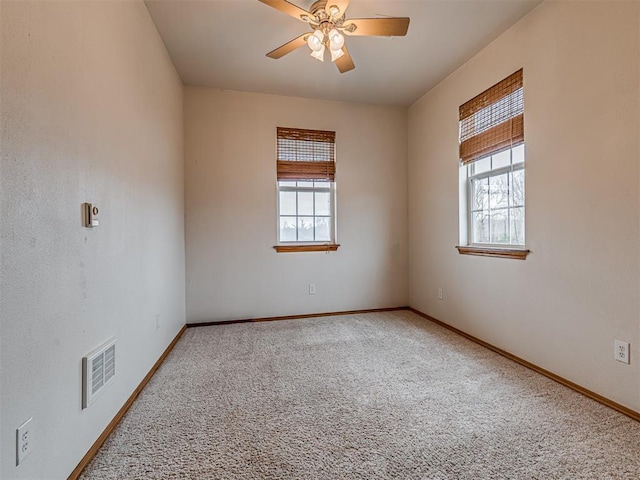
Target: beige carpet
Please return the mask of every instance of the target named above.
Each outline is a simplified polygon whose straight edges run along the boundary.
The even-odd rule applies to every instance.
[[[542,479],[640,479],[640,423],[614,411],[429,322],[408,311],[193,328],[186,333],[84,473],[83,479]]]

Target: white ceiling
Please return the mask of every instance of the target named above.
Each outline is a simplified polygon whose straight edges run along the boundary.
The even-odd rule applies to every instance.
[[[267,58],[266,53],[309,30],[307,25],[256,0],[146,0],[147,7],[185,85],[198,86],[374,104],[406,106],[410,105],[536,6],[540,0],[352,0],[347,10],[347,18],[386,16],[407,16],[412,19],[406,37],[346,37],[346,43],[356,66],[354,70],[341,75],[330,61],[322,63],[310,57],[308,48],[304,47],[278,60]],[[307,10],[314,0],[292,0],[297,5]]]

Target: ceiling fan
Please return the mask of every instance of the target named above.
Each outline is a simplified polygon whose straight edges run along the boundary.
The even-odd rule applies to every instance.
[[[268,57],[278,59],[307,44],[311,50],[311,56],[323,62],[326,48],[331,52],[331,59],[336,65],[342,74],[356,68],[345,44],[344,34],[352,36],[403,36],[407,34],[410,19],[406,17],[368,18],[359,18],[349,19],[345,18],[345,12],[349,4],[349,0],[319,0],[313,3],[308,11],[301,8],[285,0],[258,0],[284,13],[309,24],[313,31],[303,34],[268,53]]]

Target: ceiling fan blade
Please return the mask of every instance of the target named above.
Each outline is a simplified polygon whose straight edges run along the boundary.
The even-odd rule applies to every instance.
[[[349,71],[354,69],[355,67],[354,63],[346,47],[347,46],[343,46],[342,50],[344,54],[334,62],[341,73],[345,73]]]
[[[371,18],[349,19],[343,24],[345,34],[356,36],[404,36],[407,34],[410,18],[406,17],[394,17],[390,18]]]
[[[267,56],[274,59],[278,59],[291,52],[305,45],[306,43],[306,39],[311,33],[307,32],[292,40],[286,43],[274,50],[268,53]]]
[[[335,20],[343,16],[349,4],[349,0],[327,0],[325,8],[326,13],[331,17],[333,16]],[[332,11],[332,7],[335,7],[338,11],[335,15]]]
[[[307,11],[285,0],[259,0],[259,1],[276,9],[299,20],[307,22],[314,19],[314,15]]]

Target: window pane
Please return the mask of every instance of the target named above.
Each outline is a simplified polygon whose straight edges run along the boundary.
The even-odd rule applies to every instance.
[[[489,183],[490,193],[489,197],[490,201],[490,209],[501,208],[508,207],[508,198],[509,194],[508,181],[508,173],[489,178]]]
[[[509,243],[508,227],[507,214],[507,210],[499,210],[497,211],[492,211],[490,217],[490,243],[505,244]]]
[[[511,149],[498,153],[492,156],[492,169],[496,169],[504,167],[509,166],[511,161]]]
[[[513,154],[512,159],[513,157],[513,164],[521,163],[525,161],[524,154],[524,144],[522,144],[512,149]]]
[[[314,188],[329,189],[331,181],[330,183],[328,180],[315,180],[314,183]]]
[[[284,192],[280,191],[280,200],[279,204],[280,210],[280,215],[296,215],[296,192]]]
[[[489,243],[489,225],[488,216],[486,212],[476,212],[472,214],[472,221],[473,243]]]
[[[471,175],[482,173],[491,170],[491,156],[480,159],[472,164],[471,163],[472,171]]]
[[[296,186],[296,182],[294,181],[280,181],[278,182],[280,187],[294,187]]]
[[[311,216],[314,214],[313,207],[313,192],[298,192],[298,215],[306,215]]]
[[[313,187],[313,181],[301,181],[296,183],[298,187],[311,188]]]
[[[488,202],[489,182],[488,178],[472,180],[472,193],[471,206],[472,210],[488,210]]]
[[[513,172],[512,177],[511,186],[512,184],[512,206],[524,206],[525,198],[525,189],[524,174],[524,170],[518,170]]]
[[[315,215],[328,216],[330,215],[330,192],[315,192]]]
[[[280,217],[280,241],[285,242],[292,241],[296,241],[296,217]]]
[[[330,228],[330,217],[315,217],[315,224],[316,232],[315,230],[316,241],[331,241]]]
[[[314,217],[298,217],[298,241],[314,241]]]
[[[516,245],[525,245],[525,236],[524,207],[517,208],[511,209],[511,239],[510,243]]]

